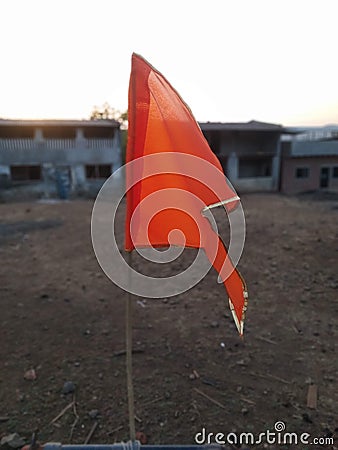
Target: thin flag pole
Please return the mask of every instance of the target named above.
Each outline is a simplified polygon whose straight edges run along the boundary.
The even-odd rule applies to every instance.
[[[130,439],[133,443],[136,439],[135,424],[134,399],[134,392],[132,372],[132,317],[133,303],[132,294],[128,292],[126,307],[126,361],[127,383],[128,410],[129,419],[129,423]],[[128,283],[131,288],[131,264],[132,258],[131,256],[132,252],[128,252],[129,278]]]

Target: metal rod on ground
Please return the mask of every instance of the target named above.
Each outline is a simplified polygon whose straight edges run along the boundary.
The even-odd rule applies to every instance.
[[[132,376],[132,302],[132,295],[129,291],[128,294],[126,309],[126,358],[127,380],[128,411],[129,416],[129,420],[130,440],[134,442],[136,438],[135,427],[134,397],[133,379]],[[131,287],[131,252],[128,253],[129,277],[129,287]]]

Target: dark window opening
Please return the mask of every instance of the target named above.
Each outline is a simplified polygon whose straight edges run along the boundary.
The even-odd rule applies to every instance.
[[[41,180],[41,166],[35,165],[31,165],[33,166],[11,166],[11,179],[14,181],[34,181]]]
[[[33,139],[35,131],[34,127],[28,126],[2,126],[4,127],[0,127],[0,138],[19,139]]]
[[[334,166],[332,169],[332,177],[334,178],[338,178],[338,166]]]
[[[115,129],[113,126],[109,127],[92,126],[92,127],[83,128],[83,133],[84,137],[88,139],[97,138],[101,138],[107,139],[112,138],[114,137]]]
[[[270,177],[272,173],[272,160],[269,158],[239,158],[239,167],[238,174],[239,178],[247,178],[266,177]]]
[[[218,158],[221,164],[224,174],[227,175],[227,162],[228,158],[226,156],[222,156],[218,155]]]
[[[220,133],[215,132],[211,131],[203,131],[202,129],[202,132],[208,143],[212,151],[217,155],[221,154],[220,153],[221,148],[220,141]]]
[[[309,168],[303,167],[297,167],[296,170],[295,174],[296,178],[308,178],[309,176]]]
[[[320,171],[320,187],[323,188],[328,188],[329,186],[329,167],[322,167]]]
[[[86,165],[86,177],[89,179],[106,179],[110,177],[111,173],[111,165],[103,164],[105,165]]]
[[[47,127],[43,127],[42,130],[43,137],[46,139],[75,139],[76,135],[76,131],[75,127],[70,127],[51,126]]]

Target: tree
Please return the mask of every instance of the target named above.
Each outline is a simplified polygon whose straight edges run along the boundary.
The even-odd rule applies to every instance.
[[[127,139],[128,117],[128,111],[122,112],[122,113],[118,110],[110,106],[106,101],[101,107],[95,106],[94,107],[90,116],[90,120],[115,120],[119,122],[121,126],[120,125],[121,130],[120,135],[121,139],[122,161],[125,165],[126,151]]]
[[[110,106],[106,101],[101,107],[95,106],[94,107],[90,116],[90,120],[114,120],[118,121],[121,125],[121,129],[126,129],[128,124],[128,111],[122,112]]]

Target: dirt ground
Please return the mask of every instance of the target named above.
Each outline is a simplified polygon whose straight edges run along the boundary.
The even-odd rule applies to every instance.
[[[252,194],[241,196],[247,224],[247,239],[239,267],[248,284],[249,298],[244,341],[239,338],[229,311],[223,286],[217,283],[217,274],[212,270],[196,287],[179,296],[162,300],[135,299],[134,324],[134,375],[137,430],[144,433],[149,444],[193,444],[195,435],[204,428],[209,432],[233,433],[274,431],[274,423],[283,421],[288,432],[309,433],[312,437],[334,437],[337,446],[338,367],[337,346],[338,281],[337,276],[338,248],[338,198],[308,195],[291,197],[269,194]],[[124,310],[126,294],[104,275],[95,258],[90,239],[90,221],[93,202],[84,200],[47,204],[36,202],[0,204],[0,338],[0,437],[15,431],[29,441],[32,431],[39,428],[41,442],[84,443],[93,425],[97,425],[90,442],[94,444],[120,442],[129,438],[126,394]],[[318,387],[317,409],[307,408],[307,397],[310,384]],[[277,446],[262,443],[251,448],[309,448],[304,446]],[[75,384],[75,394],[61,393],[67,380]],[[26,380],[24,376],[30,368],[35,370],[36,380]],[[77,408],[69,407],[60,418],[55,418],[75,399]],[[311,448],[338,448],[328,444]],[[122,238],[122,218],[118,235]],[[143,264],[135,258],[135,266]]]

